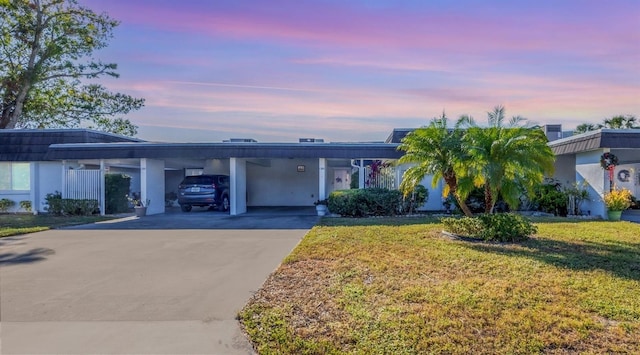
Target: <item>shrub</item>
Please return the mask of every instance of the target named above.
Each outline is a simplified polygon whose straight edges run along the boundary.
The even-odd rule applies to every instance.
[[[62,201],[62,197],[61,192],[57,191],[53,193],[48,193],[45,197],[46,205],[44,209],[50,213],[54,215],[63,215]]]
[[[520,215],[509,213],[500,213],[498,214],[483,214],[476,217],[468,217],[456,218],[450,217],[440,219],[446,230],[452,233],[485,240],[486,241],[513,242],[527,239],[531,235],[537,232],[537,228],[528,220]]]
[[[531,201],[535,208],[537,210],[548,213],[552,213],[557,216],[566,216],[568,213],[568,207],[569,198],[567,193],[563,191],[559,182],[552,181],[552,182],[541,184],[534,189],[534,196]]]
[[[45,210],[54,215],[90,215],[99,210],[99,205],[98,200],[78,199],[63,199],[60,192],[56,191],[57,192],[47,194],[45,198],[47,206],[46,205]]]
[[[403,200],[403,212],[407,213],[411,213],[418,208],[424,205],[424,204],[428,199],[429,194],[429,190],[422,185],[416,185],[413,190],[407,193]]]
[[[26,212],[31,212],[32,210],[32,202],[29,200],[23,200],[19,202],[21,209],[25,211]]]
[[[0,212],[4,213],[8,212],[9,209],[15,205],[15,201],[5,198],[1,199],[0,200]]]
[[[123,174],[107,174],[105,177],[105,211],[107,214],[111,214],[127,212],[129,208],[127,196],[130,189],[130,183],[131,177]]]
[[[331,193],[328,199],[328,207],[331,212],[344,216],[353,217],[376,216],[389,216],[396,215],[400,210],[402,199],[400,191],[377,188],[369,188],[367,189],[339,190]]]

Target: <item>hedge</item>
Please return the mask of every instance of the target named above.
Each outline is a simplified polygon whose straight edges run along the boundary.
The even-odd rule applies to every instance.
[[[402,195],[400,191],[377,188],[369,188],[365,189],[338,190],[331,193],[328,199],[328,209],[333,213],[349,217],[384,216],[392,216],[400,213],[402,206]]]

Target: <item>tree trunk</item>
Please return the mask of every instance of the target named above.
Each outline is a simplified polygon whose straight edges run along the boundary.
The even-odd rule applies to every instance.
[[[444,173],[443,177],[448,186],[449,186],[450,192],[454,197],[458,203],[465,216],[469,217],[473,217],[473,214],[465,202],[459,195],[457,189],[457,178],[454,172]]]
[[[485,202],[485,213],[489,214],[494,212],[493,211],[494,204],[493,200],[493,196],[488,184],[485,184],[484,188]]]

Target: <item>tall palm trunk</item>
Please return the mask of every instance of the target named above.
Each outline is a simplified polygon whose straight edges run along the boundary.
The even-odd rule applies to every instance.
[[[444,174],[443,173],[443,178],[449,187],[450,193],[453,195],[464,214],[468,217],[473,217],[473,214],[469,208],[466,204],[465,200],[461,198],[458,192],[457,187],[457,179],[455,173],[452,171],[450,171]]]
[[[490,188],[488,184],[485,184],[484,188],[485,202],[485,213],[489,214],[492,213],[495,205],[495,203],[493,200],[493,195]]]

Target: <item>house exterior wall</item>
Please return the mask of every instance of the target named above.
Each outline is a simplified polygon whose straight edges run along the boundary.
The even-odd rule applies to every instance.
[[[53,193],[57,191],[62,191],[62,181],[63,171],[61,162],[38,162],[38,175],[39,177],[36,182],[32,182],[32,187],[35,186],[35,199],[38,204],[31,207],[35,209],[37,206],[37,212],[46,212],[44,207],[47,207],[45,198],[48,193]]]
[[[147,159],[141,159],[140,164],[141,174],[141,197],[142,201],[150,200],[147,210],[147,214],[159,214],[165,212],[164,195],[165,197],[165,185],[164,160]]]
[[[640,197],[640,164],[622,164],[615,167],[614,175],[615,187],[627,189],[637,198]],[[621,178],[626,176],[621,174],[622,171],[630,173],[628,180],[629,181],[625,181]]]
[[[555,170],[553,178],[557,180],[565,186],[569,186],[576,181],[576,155],[564,155],[562,156],[557,156],[555,163]]]
[[[271,159],[269,166],[255,164],[251,163],[247,164],[247,206],[311,206],[318,199],[319,189],[319,164],[318,159]],[[301,165],[305,167],[303,172],[299,172],[297,168]]]
[[[230,215],[234,215],[246,213],[247,209],[247,164],[246,159],[238,158],[230,158],[230,204]]]
[[[423,206],[419,207],[418,210],[423,211],[440,211],[444,210],[442,193],[444,188],[444,182],[440,181],[437,183],[435,189],[432,185],[433,175],[426,175],[420,183],[422,185],[429,191],[427,200]],[[399,173],[400,179],[404,176],[404,174],[413,164],[401,164],[396,167]],[[402,180],[398,181],[398,187],[402,181]]]
[[[229,159],[209,159],[206,160],[203,168],[204,174],[215,174],[230,175],[230,163]]]
[[[603,195],[609,188],[608,174],[605,173],[600,164],[600,158],[605,150],[598,150],[576,154],[576,175],[575,179],[578,184],[585,182],[588,184],[589,200],[584,202],[582,206],[582,211],[590,211],[591,215],[601,216],[602,218],[606,218],[606,208],[602,200]]]
[[[174,192],[178,196],[178,187],[181,182],[184,178],[184,170],[166,170],[165,173],[165,193]],[[178,206],[177,203],[176,201],[176,206]]]

